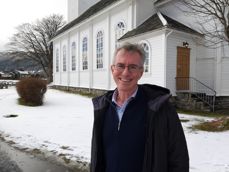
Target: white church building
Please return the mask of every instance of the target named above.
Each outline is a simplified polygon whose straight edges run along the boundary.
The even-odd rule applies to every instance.
[[[116,88],[110,70],[114,52],[116,47],[125,42],[138,43],[143,46],[147,57],[144,67],[144,73],[139,83],[145,83],[154,84],[169,88],[173,96],[176,96],[177,92],[183,90],[197,92],[203,92],[207,95],[225,96],[229,96],[229,51],[222,46],[215,49],[208,49],[197,44],[196,40],[204,37],[190,25],[186,17],[173,6],[175,1],[169,0],[68,0],[68,22],[58,33],[53,39],[53,85],[66,88],[85,88],[91,90],[110,90]]]

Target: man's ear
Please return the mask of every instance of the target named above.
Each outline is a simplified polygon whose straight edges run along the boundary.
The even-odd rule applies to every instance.
[[[110,67],[112,74],[114,70],[113,65],[112,64]]]
[[[140,80],[144,72],[144,68],[142,68],[140,74],[139,75],[139,79],[137,80]]]

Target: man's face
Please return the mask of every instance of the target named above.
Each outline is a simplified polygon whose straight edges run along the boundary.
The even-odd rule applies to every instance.
[[[143,73],[141,58],[138,52],[129,52],[123,49],[121,49],[117,54],[114,63],[115,64],[111,66],[111,69],[113,77],[118,89],[118,91],[133,92],[137,87],[138,80],[140,79]]]

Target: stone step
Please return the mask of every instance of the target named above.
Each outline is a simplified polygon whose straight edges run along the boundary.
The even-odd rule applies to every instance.
[[[177,107],[181,109],[192,110],[197,110],[209,112],[211,111],[211,108],[205,103],[195,96],[190,93],[178,93],[175,99],[173,99],[177,102],[175,102],[176,106]]]

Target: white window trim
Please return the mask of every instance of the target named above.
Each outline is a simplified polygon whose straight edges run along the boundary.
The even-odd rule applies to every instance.
[[[82,69],[83,71],[88,70],[88,38],[86,35],[84,38],[83,36],[82,43],[82,48],[81,46],[82,50]],[[86,46],[87,48],[85,53],[84,51],[84,41],[86,38]],[[84,65],[84,62],[86,62],[86,65]],[[84,68],[85,67],[87,68]]]
[[[116,23],[115,27],[114,31],[115,29],[115,49],[119,47],[118,39],[122,37],[126,32],[127,29],[126,24],[124,20],[120,20]],[[122,34],[120,34],[120,29],[119,27],[119,32],[117,35],[118,25],[119,23],[123,23],[124,27]]]
[[[151,72],[151,62],[150,64],[151,58],[151,47],[149,42],[144,40],[145,41],[140,41],[139,45],[140,43],[141,47],[144,43],[145,44],[148,46],[148,69],[147,73],[145,70],[146,62],[147,59],[145,59],[144,68],[144,74],[150,74]]]
[[[76,71],[76,43],[74,40],[71,45],[71,69],[72,71]],[[73,47],[74,44],[74,49]],[[74,60],[73,58],[74,56]]]
[[[62,71],[65,72],[67,71],[67,49],[65,44],[63,47],[62,57],[63,61],[63,63],[62,67],[63,67]]]
[[[60,61],[59,56],[59,49],[57,48],[55,52],[56,53],[55,56],[56,60],[55,58],[56,68],[56,70],[55,70],[57,74],[60,70],[59,67],[59,59]]]

